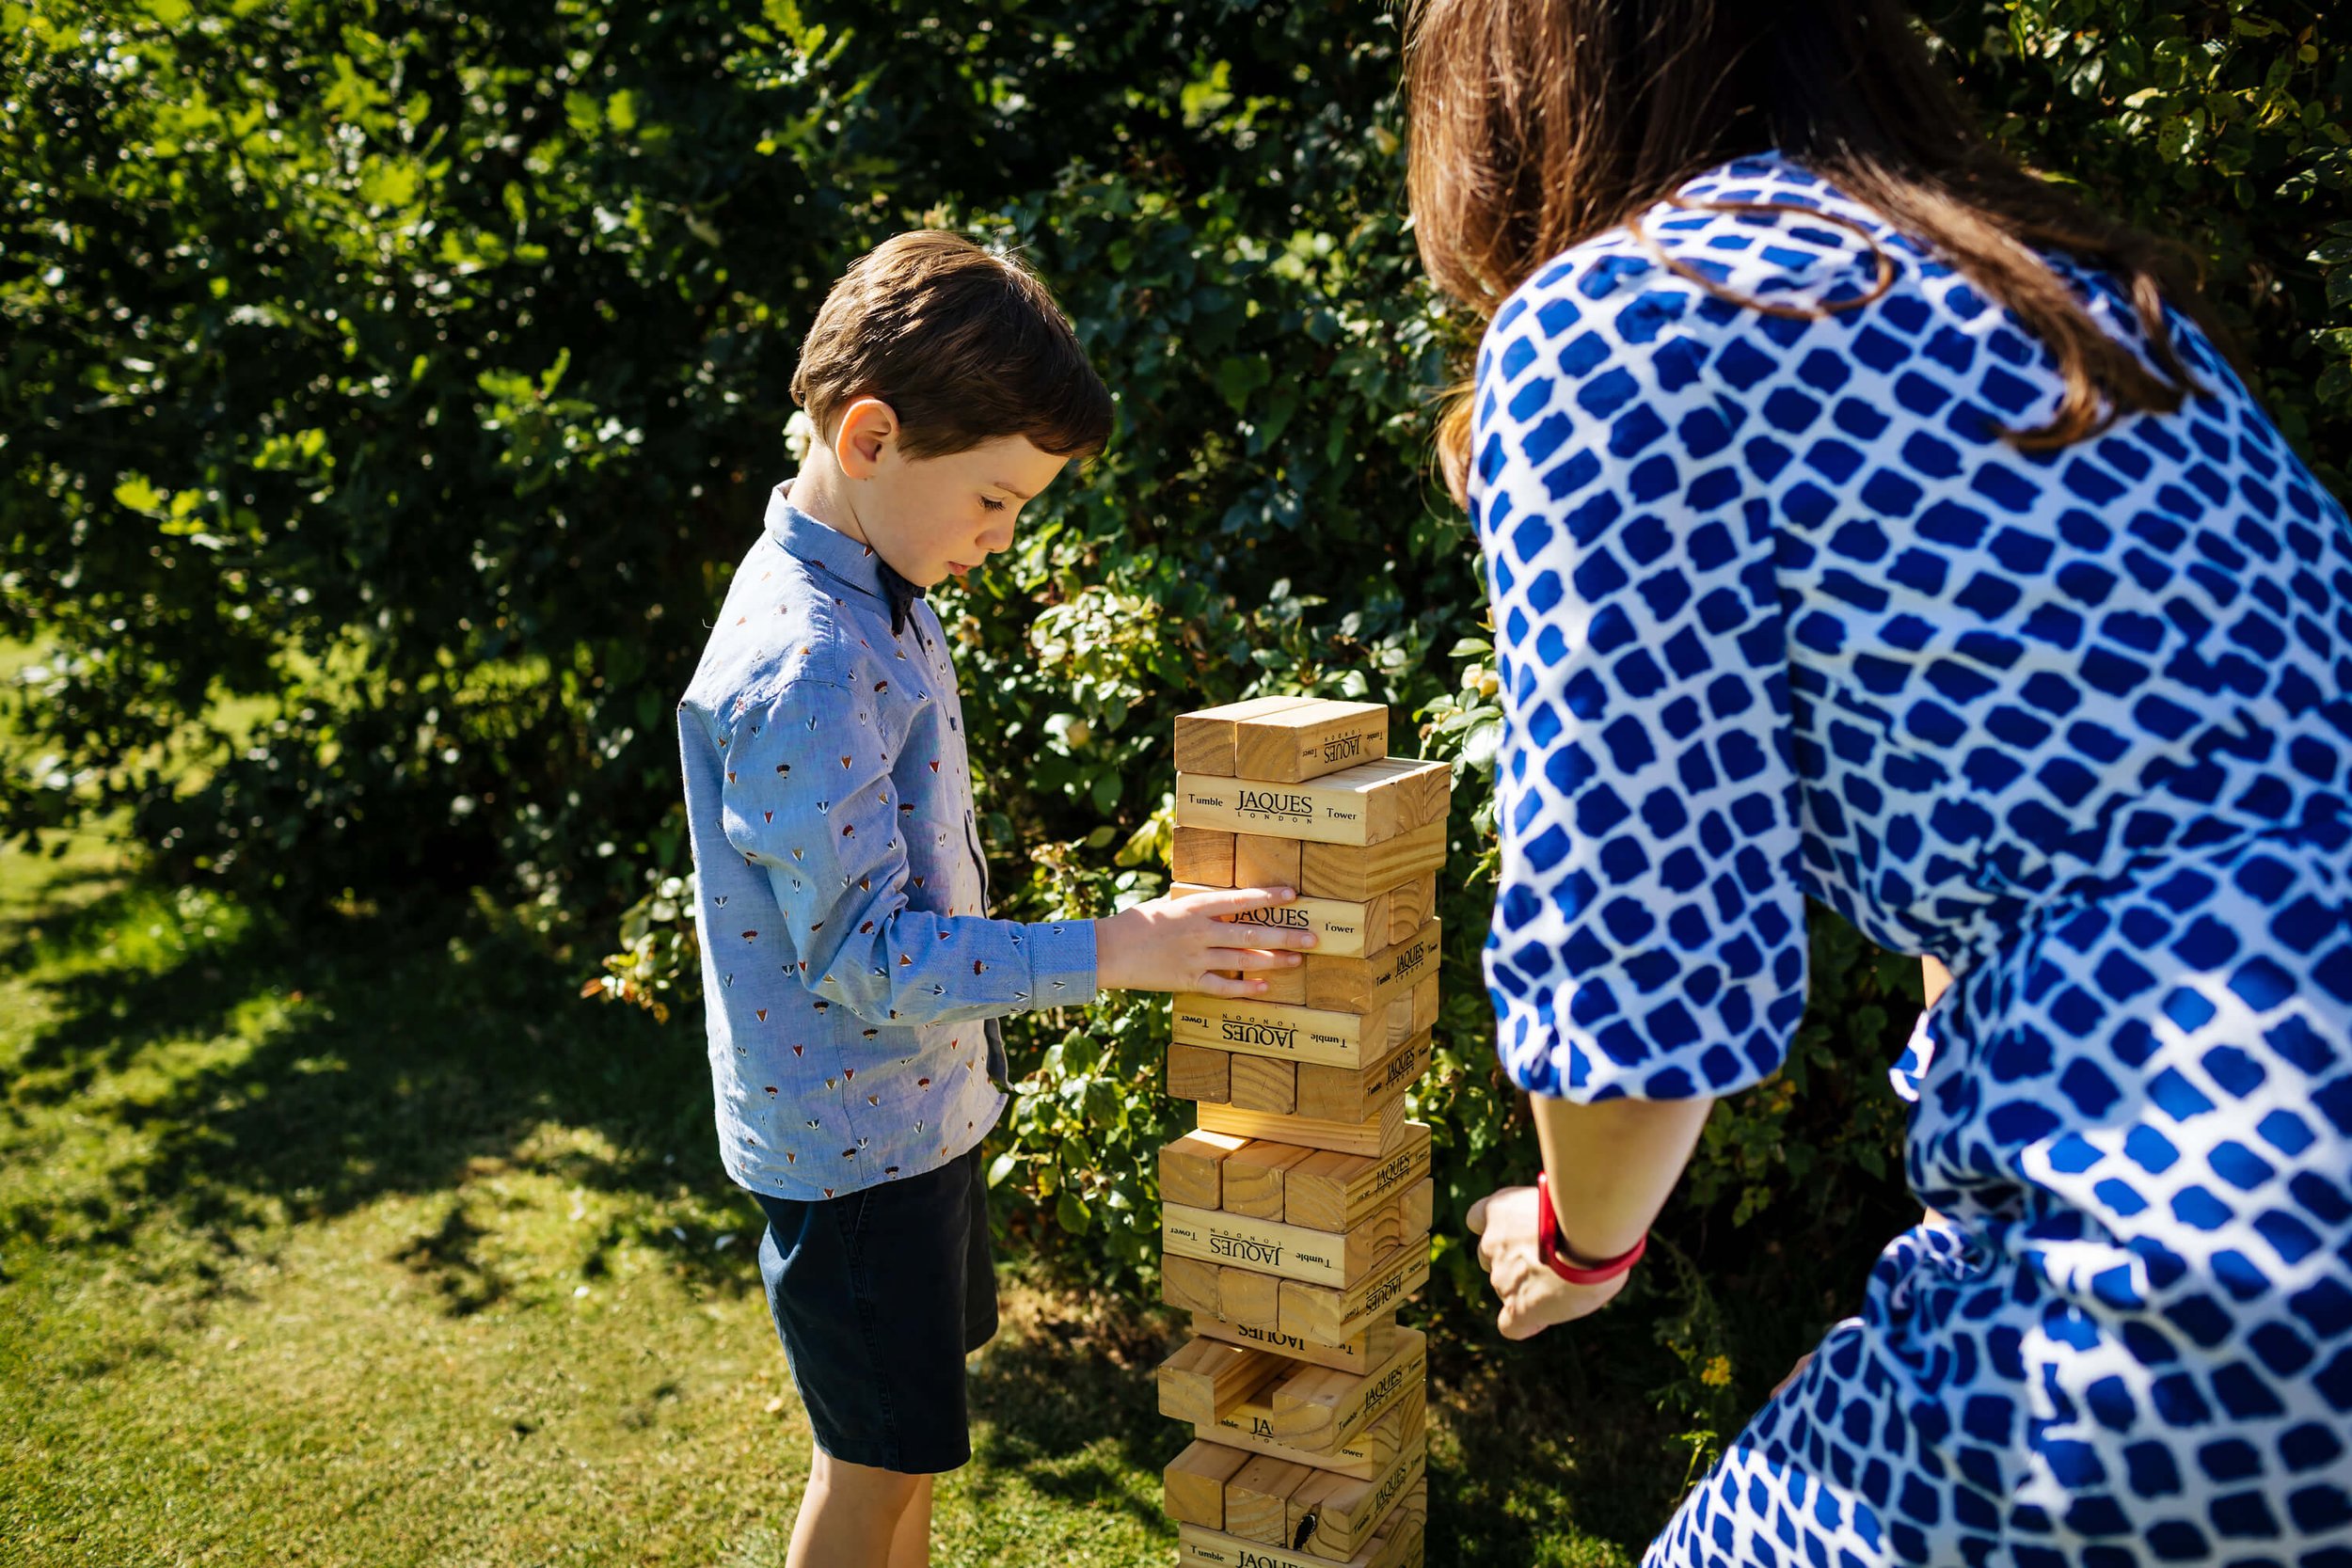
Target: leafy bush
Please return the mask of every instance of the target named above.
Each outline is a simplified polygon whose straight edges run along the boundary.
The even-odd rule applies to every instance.
[[[756,22],[721,8],[539,0],[471,9],[441,0],[8,1],[0,4],[0,147],[15,195],[5,210],[6,432],[0,631],[52,649],[21,716],[50,754],[0,794],[0,828],[24,837],[87,808],[123,805],[165,866],[300,901],[492,883],[527,899],[557,934],[607,946],[614,911],[637,900],[603,989],[675,1008],[694,982],[670,714],[784,451],[796,341],[829,280],[861,248],[910,224],[955,224],[1020,249],[1060,292],[1120,401],[1111,451],[1041,503],[1014,555],[938,602],[956,638],[1009,913],[1100,914],[1161,886],[1174,713],[1266,690],[1375,698],[1401,715],[1397,746],[1454,761],[1457,785],[1441,1044],[1418,1108],[1438,1128],[1443,1228],[1495,1182],[1530,1173],[1534,1143],[1494,1068],[1476,961],[1491,893],[1495,686],[1472,540],[1430,470],[1428,400],[1457,364],[1464,330],[1422,287],[1403,215],[1396,20],[1356,8],[1195,0],[984,0],[959,6],[771,0]],[[2283,424],[2337,483],[2352,423],[2352,230],[2344,209],[2351,58],[2315,5],[2153,6],[2134,0],[1939,3],[1926,24],[2005,142],[2198,254]],[[1915,1003],[1915,977],[1820,914],[1812,1012],[1790,1071],[1719,1112],[1663,1238],[1690,1270],[1660,1275],[1661,1338],[1687,1370],[1668,1389],[1707,1433],[1780,1368],[1726,1365],[1721,1299],[1797,1301],[1790,1337],[1842,1309],[1901,1200],[1890,1157],[1900,1117],[1882,1080]],[[1150,1275],[1148,1154],[1177,1119],[1155,1085],[1166,1008],[1145,998],[1014,1029],[1025,1082],[993,1171],[1019,1233],[1130,1289]],[[250,736],[203,732],[221,696],[266,697],[275,710]],[[1478,1301],[1466,1252],[1441,1241],[1446,1279]]]

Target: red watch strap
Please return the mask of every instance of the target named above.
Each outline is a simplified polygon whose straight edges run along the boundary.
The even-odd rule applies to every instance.
[[[1549,1187],[1548,1172],[1539,1172],[1537,1186],[1539,1201],[1538,1254],[1542,1261],[1564,1280],[1583,1286],[1604,1282],[1629,1271],[1646,1251],[1647,1232],[1623,1254],[1587,1268],[1569,1262],[1563,1254],[1558,1220]]]

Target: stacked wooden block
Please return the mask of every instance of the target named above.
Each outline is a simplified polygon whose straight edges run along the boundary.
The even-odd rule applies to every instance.
[[[1268,973],[1270,990],[1248,1001],[1179,993],[1168,1067],[1168,1092],[1199,1102],[1199,1131],[1161,1149],[1165,1301],[1192,1311],[1191,1337],[1157,1371],[1162,1413],[1191,1425],[1195,1439],[1165,1472],[1184,1568],[1402,1568],[1422,1562],[1425,1355],[1422,1336],[1395,1323],[1396,1308],[1427,1280],[1432,1199],[1429,1129],[1404,1119],[1404,1094],[1426,1068],[1438,1001],[1437,874],[1446,855],[1447,765],[1388,757],[1387,709],[1376,705],[1273,697],[1197,712],[1177,721],[1177,825],[1173,857],[1177,891],[1240,886],[1290,886],[1297,900],[1243,919],[1316,932],[1319,942],[1297,969]]]

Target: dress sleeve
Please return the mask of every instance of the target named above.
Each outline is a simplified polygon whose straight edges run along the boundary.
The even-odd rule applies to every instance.
[[[900,804],[882,741],[871,725],[845,735],[841,718],[857,699],[850,688],[828,682],[798,679],[736,728],[730,739],[722,795],[724,835],[730,847],[767,872],[800,981],[819,996],[838,1000],[872,1026],[911,1026],[978,1021],[1027,1010],[1090,1003],[1096,995],[1096,935],[1090,920],[1036,924],[943,914],[910,907]]]
[[[1498,904],[1484,958],[1505,1070],[1524,1089],[1582,1102],[1623,1097],[1662,1100],[1729,1094],[1767,1077],[1782,1064],[1804,1006],[1805,959],[1798,785],[1791,757],[1788,641],[1775,572],[1775,521],[1743,439],[1744,411],[1711,378],[1690,293],[1642,261],[1620,255],[1556,264],[1499,312],[1478,356],[1470,504],[1486,559],[1506,722],[1496,783],[1502,852]]]

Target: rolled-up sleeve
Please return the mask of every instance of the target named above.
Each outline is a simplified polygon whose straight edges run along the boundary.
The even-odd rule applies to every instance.
[[[1481,348],[1474,409],[1472,508],[1486,565],[1506,724],[1496,774],[1502,856],[1498,903],[1484,959],[1505,1070],[1525,1089],[1581,1101],[1723,1095],[1756,1083],[1781,1065],[1804,1010],[1805,971],[1798,785],[1791,761],[1787,632],[1776,580],[1772,510],[1733,459],[1741,416],[1709,383],[1702,346],[1677,325],[1682,304],[1671,289],[1649,291],[1639,264],[1620,256],[1552,270],[1504,308]]]

